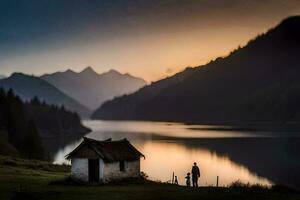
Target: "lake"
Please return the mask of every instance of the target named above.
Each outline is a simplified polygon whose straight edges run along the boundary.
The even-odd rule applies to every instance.
[[[197,162],[200,167],[201,172],[200,185],[204,186],[216,184],[217,175],[219,178],[219,185],[226,186],[234,181],[239,180],[246,183],[268,185],[275,183],[282,183],[294,187],[300,187],[300,134],[293,132],[288,133],[278,132],[263,132],[237,131],[233,130],[229,127],[194,125],[189,125],[180,123],[158,122],[128,121],[110,121],[91,120],[82,122],[93,131],[86,137],[102,140],[112,138],[113,140],[126,138],[131,141],[133,145],[144,154],[146,158],[141,160],[141,170],[147,174],[150,179],[165,182],[171,182],[173,172],[178,176],[179,184],[184,184],[184,178],[191,169],[193,162]],[[54,163],[69,163],[65,160],[64,156],[74,149],[82,140],[78,140],[70,143],[60,148],[54,155]]]

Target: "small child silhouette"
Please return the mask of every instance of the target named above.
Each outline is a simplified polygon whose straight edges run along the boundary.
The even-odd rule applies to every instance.
[[[189,187],[191,186],[190,177],[190,173],[187,173],[187,176],[185,177],[186,181],[186,186]]]
[[[176,175],[175,177],[175,181],[174,182],[177,186],[178,184],[178,180]]]

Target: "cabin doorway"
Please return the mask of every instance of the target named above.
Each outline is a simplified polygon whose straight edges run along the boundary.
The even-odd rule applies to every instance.
[[[89,159],[88,162],[88,167],[89,181],[90,183],[94,183],[99,182],[99,159]]]

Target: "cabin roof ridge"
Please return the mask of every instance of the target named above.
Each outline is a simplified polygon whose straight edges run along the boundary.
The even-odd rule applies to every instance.
[[[105,142],[128,142],[130,141],[126,138],[121,139],[117,140],[112,140],[112,138],[109,138],[104,140],[100,140],[92,138],[91,138],[84,136],[83,139],[87,141],[98,142],[98,143]]]
[[[94,156],[101,158],[107,162],[111,162],[123,160],[136,160],[142,157],[146,158],[145,157],[142,153],[133,146],[127,138],[126,138],[119,140],[113,140],[110,138],[106,140],[99,140],[91,138],[85,137],[83,137],[83,141],[71,152],[67,155],[66,156],[67,160],[73,157],[82,158]],[[88,148],[94,152],[96,154],[93,154],[87,153],[87,148]]]

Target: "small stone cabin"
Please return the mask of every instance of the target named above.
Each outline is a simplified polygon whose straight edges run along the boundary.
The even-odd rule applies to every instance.
[[[82,143],[78,146],[70,153],[66,157],[71,160],[71,175],[73,178],[83,182],[90,183],[105,183],[111,181],[125,178],[138,177],[140,176],[140,158],[145,156],[140,152],[126,139],[114,141],[110,139],[104,141],[100,141],[84,137]]]

